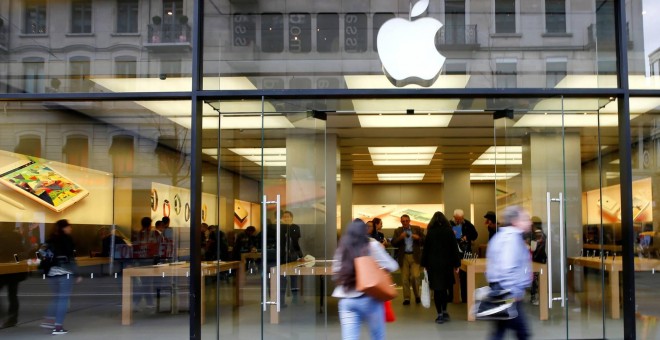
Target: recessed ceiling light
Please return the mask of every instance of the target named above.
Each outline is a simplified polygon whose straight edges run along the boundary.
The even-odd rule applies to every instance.
[[[382,173],[377,174],[379,181],[421,181],[424,177],[425,173]]]
[[[522,164],[522,146],[491,146],[481,155],[471,164],[473,165],[518,165]]]
[[[448,114],[416,114],[412,115],[404,114],[359,114],[358,117],[361,128],[401,128],[424,127],[447,127],[453,115]]]
[[[286,166],[286,148],[229,148],[229,150],[261,166],[263,161],[263,166],[283,167]]]
[[[427,146],[423,147],[368,147],[372,159],[373,165],[377,166],[410,165],[429,165],[436,151],[437,147],[433,146]]]
[[[470,179],[471,181],[490,180],[507,180],[516,176],[520,174],[518,173],[470,173]]]

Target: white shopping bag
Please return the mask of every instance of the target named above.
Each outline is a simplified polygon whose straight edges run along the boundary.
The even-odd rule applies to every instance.
[[[425,268],[423,278],[421,284],[421,300],[422,306],[426,308],[430,308],[431,303],[430,300],[430,292],[428,276],[426,269]]]

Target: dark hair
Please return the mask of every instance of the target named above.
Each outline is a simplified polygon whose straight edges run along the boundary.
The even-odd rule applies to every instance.
[[[60,220],[59,220],[55,223],[56,229],[54,232],[55,235],[62,235],[64,234],[62,230],[67,227],[71,225],[70,224],[67,219],[62,219]]]
[[[163,222],[160,220],[159,220],[155,222],[155,227],[157,228],[163,225]]]
[[[252,226],[248,226],[245,230],[246,232],[250,231],[248,232],[256,232],[256,227],[255,227],[251,225]]]
[[[427,229],[431,230],[430,229],[442,227],[450,227],[450,225],[449,221],[445,215],[441,212],[440,211],[436,211],[433,216],[428,225]]]
[[[337,284],[340,284],[352,290],[355,286],[355,275],[354,258],[368,254],[368,249],[369,239],[366,233],[367,227],[365,223],[361,220],[353,220],[347,227],[340,240],[339,246],[336,251],[341,255],[341,269],[335,274],[334,279]]]
[[[151,218],[147,217],[143,217],[141,220],[141,226],[143,229],[147,228],[151,226],[151,222],[152,222]]]
[[[377,225],[383,221],[381,219],[376,217],[372,220],[373,226],[373,228],[371,236],[372,238],[377,239],[378,233]]]
[[[410,219],[410,216],[408,214],[404,214],[399,218],[404,218],[405,217],[409,219]]]
[[[165,224],[166,225],[170,223],[170,218],[166,216],[165,217],[164,216],[162,220],[163,224]]]
[[[290,211],[286,210],[282,212],[282,218],[285,214],[289,214],[291,217],[292,218],[294,217],[293,213]]]

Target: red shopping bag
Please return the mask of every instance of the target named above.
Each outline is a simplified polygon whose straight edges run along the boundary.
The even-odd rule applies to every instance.
[[[392,307],[391,300],[389,300],[384,302],[385,320],[387,322],[394,322],[396,319],[394,312]]]

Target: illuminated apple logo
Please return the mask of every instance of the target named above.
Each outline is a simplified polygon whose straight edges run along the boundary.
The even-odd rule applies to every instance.
[[[398,87],[402,87],[411,84],[415,84],[427,87],[433,84],[439,75],[446,58],[438,52],[435,46],[435,37],[439,29],[444,25],[434,18],[419,18],[413,21],[412,19],[420,16],[428,10],[429,0],[420,0],[413,7],[410,14],[411,21],[400,18],[393,18],[384,23],[378,32],[377,41],[378,53],[383,66],[383,71],[392,84]]]

